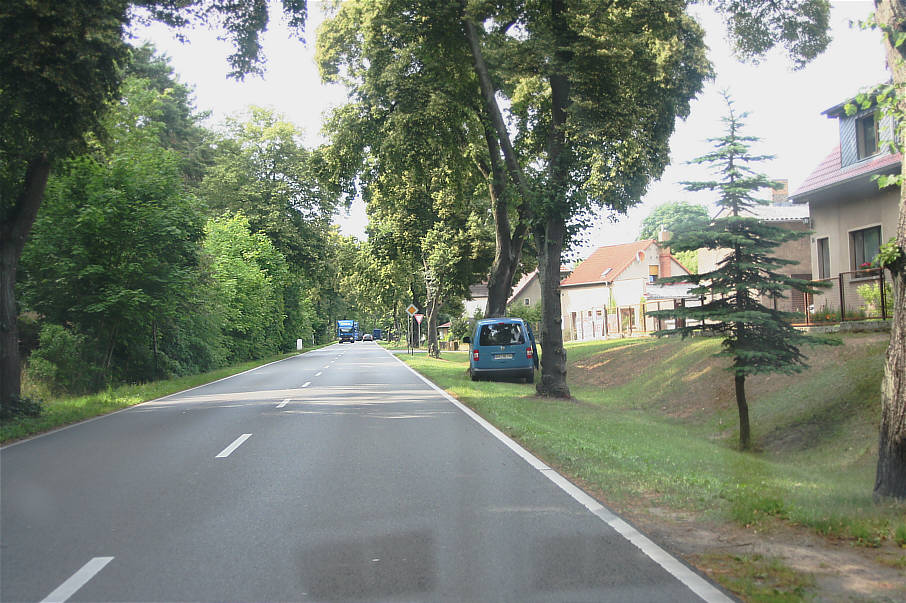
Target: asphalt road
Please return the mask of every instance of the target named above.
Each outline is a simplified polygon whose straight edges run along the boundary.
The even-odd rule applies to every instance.
[[[374,343],[335,345],[2,449],[0,459],[0,601],[671,601],[722,600],[723,594],[513,444],[497,436]]]

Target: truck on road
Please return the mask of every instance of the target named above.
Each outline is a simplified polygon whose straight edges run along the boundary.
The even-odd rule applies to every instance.
[[[337,336],[339,344],[345,341],[352,343],[356,342],[357,321],[351,320],[337,320]]]

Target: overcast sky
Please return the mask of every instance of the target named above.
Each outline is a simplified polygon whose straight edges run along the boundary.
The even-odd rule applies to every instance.
[[[737,110],[749,112],[746,134],[762,137],[758,152],[776,156],[760,168],[774,178],[789,180],[793,192],[832,149],[838,140],[837,122],[820,113],[863,89],[889,78],[878,32],[850,26],[850,22],[865,19],[872,9],[872,1],[833,1],[833,41],[827,52],[800,71],[793,71],[787,58],[779,51],[758,65],[742,65],[732,57],[721,20],[704,7],[694,6],[693,11],[704,27],[716,76],[693,103],[690,118],[679,122],[671,141],[671,164],[658,182],[653,183],[641,204],[614,223],[602,215],[597,225],[586,232],[586,243],[572,254],[582,258],[598,245],[628,242],[637,238],[641,220],[660,204],[676,200],[707,203],[711,200],[682,190],[681,181],[708,178],[703,168],[686,165],[688,161],[709,151],[707,138],[721,135],[725,106],[720,90],[728,90],[735,100]],[[190,45],[177,42],[169,29],[159,25],[135,30],[136,41],[149,40],[169,55],[181,81],[194,86],[198,109],[212,111],[211,126],[251,104],[275,108],[303,130],[308,146],[323,142],[319,126],[324,112],[343,103],[347,97],[342,87],[322,85],[313,59],[315,32],[322,18],[319,3],[311,3],[312,13],[307,29],[306,44],[290,39],[278,10],[272,10],[272,24],[262,39],[269,66],[264,78],[249,78],[243,82],[228,80],[226,58],[231,52],[229,44],[217,40],[215,34],[201,29],[189,33]],[[344,233],[364,237],[365,214],[362,206],[354,206],[350,214],[336,219]]]

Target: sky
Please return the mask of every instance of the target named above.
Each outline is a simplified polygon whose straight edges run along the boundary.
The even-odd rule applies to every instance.
[[[600,245],[630,242],[637,237],[643,219],[660,204],[679,200],[707,204],[713,199],[682,190],[681,181],[711,179],[705,168],[687,163],[710,150],[707,139],[722,135],[726,105],[720,92],[727,90],[735,101],[736,110],[748,113],[744,134],[761,137],[754,151],[775,156],[757,167],[774,179],[788,179],[793,192],[838,143],[837,122],[821,112],[853,96],[862,89],[889,79],[879,33],[849,23],[866,19],[873,7],[872,1],[852,0],[832,2],[832,43],[825,53],[797,72],[782,51],[774,52],[757,65],[742,64],[733,57],[722,20],[706,7],[695,5],[691,11],[703,26],[716,76],[692,103],[690,117],[678,123],[670,141],[671,163],[659,180],[652,183],[641,203],[619,218],[601,213],[568,258],[581,259]],[[150,40],[168,57],[181,82],[194,86],[197,109],[212,112],[207,124],[212,127],[251,104],[272,108],[302,129],[306,145],[313,146],[325,142],[320,130],[323,115],[346,101],[346,92],[341,86],[322,84],[314,60],[316,29],[323,19],[319,3],[310,2],[311,12],[304,43],[292,39],[284,25],[278,6],[271,9],[272,22],[261,40],[269,63],[264,78],[249,77],[241,83],[227,78],[230,44],[217,40],[217,34],[201,28],[188,32],[189,44],[178,43],[170,29],[158,24],[133,30],[136,42]],[[342,211],[336,220],[344,234],[364,238],[367,219],[362,203],[355,203],[350,212]]]

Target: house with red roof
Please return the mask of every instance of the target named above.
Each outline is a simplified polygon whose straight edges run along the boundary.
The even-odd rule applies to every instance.
[[[811,224],[811,270],[813,278],[823,279],[858,270],[873,260],[882,244],[895,234],[898,214],[899,188],[893,185],[880,190],[874,176],[900,173],[902,156],[893,152],[885,142],[894,139],[894,125],[893,116],[883,116],[875,106],[847,116],[844,102],[828,109],[822,113],[839,122],[839,143],[812,172],[791,196],[793,203],[808,205]],[[846,276],[851,280],[864,278],[857,274]]]
[[[563,332],[565,340],[589,340],[649,331],[644,315],[646,302],[651,299],[670,299],[687,296],[688,286],[678,285],[665,286],[653,284],[660,277],[690,274],[670,253],[669,248],[652,239],[623,244],[599,247],[568,276],[560,284]]]

